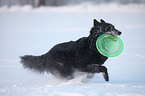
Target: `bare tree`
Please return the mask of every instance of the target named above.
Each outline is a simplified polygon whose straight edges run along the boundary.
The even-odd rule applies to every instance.
[[[33,1],[34,5],[33,3],[34,7],[45,6],[45,4],[46,0],[35,0]]]

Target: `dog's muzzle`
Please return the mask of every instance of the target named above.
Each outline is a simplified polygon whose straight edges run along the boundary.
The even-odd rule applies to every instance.
[[[120,30],[114,29],[113,31],[115,35],[121,35],[122,32],[118,31]]]
[[[122,32],[118,31],[120,30],[114,29],[113,30],[109,32],[105,32],[108,33],[116,35],[121,35]]]

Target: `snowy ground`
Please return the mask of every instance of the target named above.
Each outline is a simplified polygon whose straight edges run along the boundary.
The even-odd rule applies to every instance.
[[[107,5],[92,5],[87,3],[80,5],[74,6],[52,7],[42,7],[37,9],[33,9],[29,6],[20,7],[16,6],[10,8],[4,7],[6,6],[0,8],[0,72],[0,96],[145,96],[145,42],[145,31],[145,5],[119,5],[115,4]],[[98,19],[102,19],[115,25],[117,29],[123,32],[121,37],[124,43],[125,47],[123,53],[117,57],[111,58],[104,64],[108,69],[110,78],[110,82],[105,82],[101,74],[96,74],[94,78],[88,83],[80,83],[80,78],[66,82],[59,81],[53,78],[49,75],[45,73],[44,75],[35,73],[23,68],[19,61],[19,56],[29,54],[36,55],[40,55],[45,53],[56,44],[63,42],[72,40],[76,40],[81,37],[89,35],[89,31],[92,26],[92,22],[94,18]]]

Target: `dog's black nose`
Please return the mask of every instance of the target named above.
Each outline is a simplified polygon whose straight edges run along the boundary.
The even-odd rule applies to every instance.
[[[121,35],[122,33],[123,32],[118,32],[118,35]]]

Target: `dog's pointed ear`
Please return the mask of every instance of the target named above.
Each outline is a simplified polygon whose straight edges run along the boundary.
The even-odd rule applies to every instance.
[[[94,26],[98,26],[99,24],[99,23],[95,18],[94,20]]]
[[[106,22],[102,19],[100,19],[101,23],[105,23]]]

